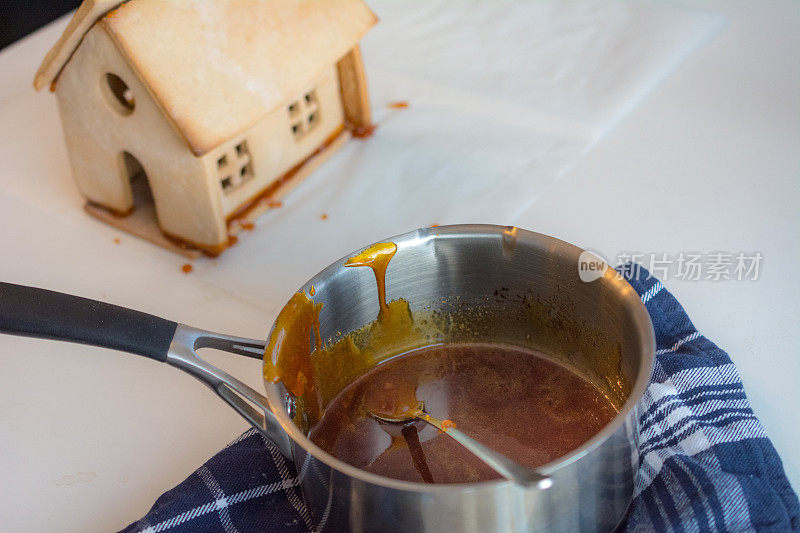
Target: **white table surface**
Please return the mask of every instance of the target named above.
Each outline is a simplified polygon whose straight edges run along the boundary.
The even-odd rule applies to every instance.
[[[800,4],[793,2],[730,2],[726,0],[701,4],[727,17],[727,26],[717,37],[655,91],[514,222],[521,227],[549,234],[615,257],[619,252],[759,251],[765,256],[759,281],[666,281],[701,331],[730,354],[739,369],[753,407],[781,455],[792,485],[800,488],[800,387],[796,386],[800,373],[800,286],[794,275],[800,259]],[[190,377],[141,358],[115,354],[101,349],[0,336],[0,374],[5,379],[0,394],[0,529],[12,531],[101,531],[123,527],[144,514],[158,495],[183,480],[190,472],[247,427],[233,412]],[[202,327],[248,336],[263,336],[288,293],[336,257],[309,257],[307,264],[293,272],[281,272],[279,251],[262,275],[280,277],[285,290],[264,289],[263,299],[244,298],[179,273],[183,260],[123,234],[117,248],[107,246],[112,233],[102,224],[84,224],[76,247],[75,227],[58,223],[47,197],[36,210],[15,203],[13,181],[26,177],[0,174],[0,269],[0,279],[43,286],[129,306]],[[31,72],[56,35],[51,27],[0,53],[2,69]],[[208,358],[255,387],[260,386],[258,361],[216,354]],[[0,73],[0,101],[15,96],[7,73]],[[144,271],[131,265],[143,256],[152,258],[152,269]],[[0,143],[15,143],[14,131],[0,130]],[[80,199],[73,191],[67,208],[80,209]],[[363,243],[346,243],[339,255]]]

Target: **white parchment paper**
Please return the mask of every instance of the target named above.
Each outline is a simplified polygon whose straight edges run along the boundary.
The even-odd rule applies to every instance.
[[[256,231],[242,233],[239,243],[217,260],[197,260],[194,271],[185,281],[206,292],[210,302],[219,294],[234,295],[274,316],[293,290],[330,261],[371,242],[424,225],[475,222],[509,224],[646,95],[712,37],[723,22],[718,16],[677,6],[639,2],[544,2],[477,0],[371,0],[380,22],[366,37],[362,44],[377,129],[372,138],[352,141],[289,195],[282,206],[259,218]],[[75,270],[98,264],[90,287],[117,284],[121,275],[151,280],[162,272],[178,272],[181,259],[144,242],[121,247],[110,244],[119,231],[100,225],[83,213],[70,173],[53,96],[33,93],[27,78],[2,81],[0,158],[7,163],[0,173],[3,185],[0,207],[32,214],[24,235],[31,255],[22,262],[51,257],[54,249]],[[408,101],[408,109],[390,109],[388,102]],[[29,57],[31,77],[41,57]],[[116,258],[123,267],[101,267]]]

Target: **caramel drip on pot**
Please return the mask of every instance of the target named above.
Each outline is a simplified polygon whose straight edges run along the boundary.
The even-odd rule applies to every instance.
[[[359,254],[349,259],[344,265],[346,267],[354,267],[367,266],[372,269],[376,279],[378,294],[379,304],[381,312],[385,312],[387,308],[385,282],[386,276],[386,272],[389,262],[395,254],[397,250],[396,244],[388,242],[374,244]]]
[[[268,340],[264,357],[264,378],[271,382],[283,382],[289,392],[298,398],[311,397],[304,407],[315,416],[319,414],[314,370],[310,361],[312,333],[314,337],[316,348],[320,349],[322,344],[319,332],[319,314],[323,306],[323,303],[315,303],[302,292],[297,292],[289,301],[280,312]]]
[[[392,356],[427,344],[425,335],[416,327],[407,301],[399,299],[387,303],[385,284],[387,265],[398,249],[394,243],[380,243],[349,259],[344,266],[367,266],[373,269],[378,287],[380,309],[376,320],[340,338],[323,343],[320,334],[320,313],[324,304],[315,302],[310,298],[317,292],[310,288],[309,295],[301,291],[295,294],[281,311],[269,336],[264,358],[264,378],[271,382],[282,382],[290,393],[300,400],[296,422],[302,427],[315,422],[321,417],[325,407],[344,387],[377,363]]]

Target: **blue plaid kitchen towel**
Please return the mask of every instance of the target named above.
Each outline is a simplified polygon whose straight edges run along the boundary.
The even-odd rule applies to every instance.
[[[657,347],[654,375],[641,403],[641,456],[636,481],[635,498],[621,529],[633,531],[800,531],[800,504],[786,477],[780,459],[750,407],[739,374],[728,355],[696,330],[677,300],[643,268],[630,263],[618,269],[640,295],[649,312],[655,330]],[[129,532],[308,531],[316,529],[301,495],[293,465],[255,431],[250,429],[177,486],[160,497],[146,516],[124,529]]]

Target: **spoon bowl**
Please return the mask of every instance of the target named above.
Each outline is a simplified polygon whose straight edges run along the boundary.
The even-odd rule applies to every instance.
[[[368,409],[368,412],[371,417],[381,422],[392,424],[407,424],[419,419],[420,419],[419,413],[424,413],[424,403],[420,401],[416,407],[401,413],[395,413],[381,412],[372,409]]]
[[[502,476],[522,486],[527,487],[535,486],[540,489],[546,489],[552,486],[552,480],[536,470],[522,466],[503,455],[487,447],[458,430],[453,422],[448,420],[441,420],[432,416],[424,411],[424,403],[420,401],[416,408],[399,413],[389,413],[368,411],[371,417],[383,423],[395,425],[407,425],[418,420],[426,422],[449,436]]]

